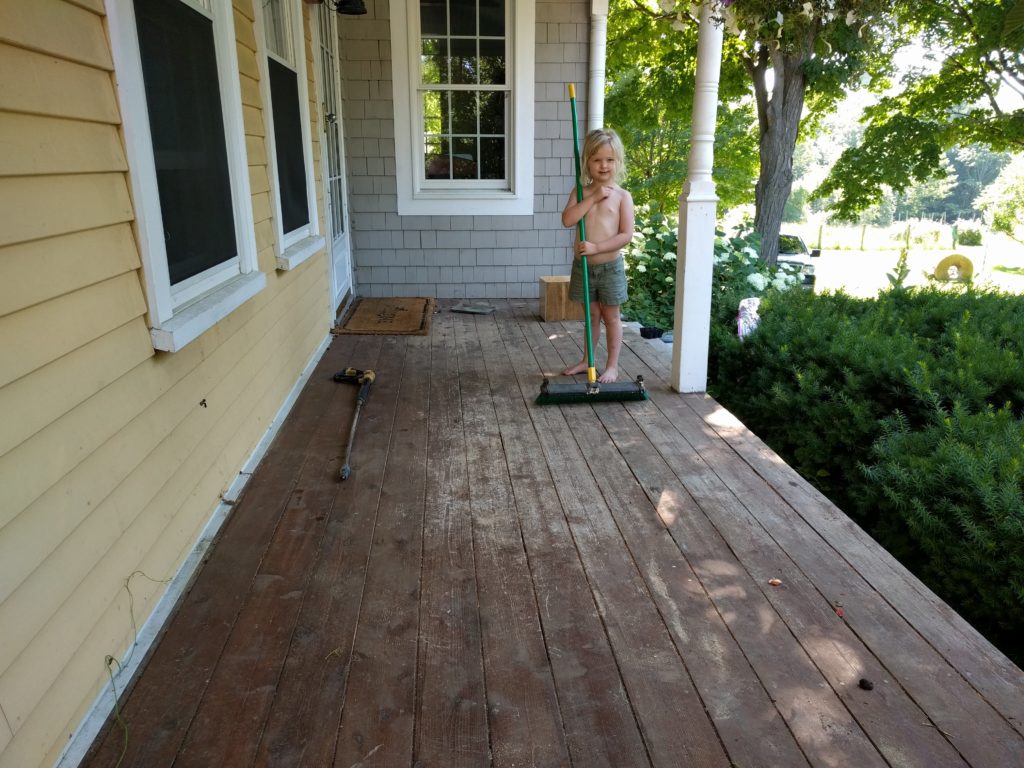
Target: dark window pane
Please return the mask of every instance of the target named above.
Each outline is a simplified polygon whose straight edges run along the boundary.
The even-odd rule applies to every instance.
[[[504,179],[506,175],[505,150],[505,140],[501,138],[481,138],[480,143],[481,149],[480,154],[481,178],[488,179]]]
[[[431,137],[426,139],[424,172],[427,179],[451,179],[451,168],[449,146],[449,139],[439,137]]]
[[[217,73],[212,22],[178,0],[137,0],[135,7],[142,69],[153,145],[170,280],[173,285],[237,256],[237,251],[224,128]]]
[[[473,39],[451,39],[451,82],[462,84],[476,84],[478,63],[477,58],[477,41]]]
[[[452,142],[453,150],[453,177],[457,179],[477,179],[477,154],[476,139],[470,138],[454,138]]]
[[[504,110],[506,101],[504,92],[481,92],[480,97],[480,133],[504,135],[505,131],[505,117]]]
[[[421,35],[439,35],[443,36],[447,34],[447,13],[445,0],[421,0],[420,9]]]
[[[309,224],[309,216],[299,103],[299,96],[297,75],[294,71],[274,60],[268,59],[279,189],[281,201],[283,230],[286,234]]]
[[[500,37],[505,35],[505,5],[504,0],[480,0],[479,4],[480,24],[479,34],[483,36],[496,36]]]
[[[457,91],[452,93],[452,134],[477,134],[477,113],[476,92]]]
[[[505,40],[493,40],[481,39],[480,44],[480,82],[484,84],[505,84]]]
[[[439,100],[441,115],[440,119],[441,127],[440,133],[451,133],[451,92],[439,92],[440,102]]]
[[[447,49],[448,43],[447,39],[425,38],[422,41],[421,66],[422,83],[437,84],[448,82],[448,68]]]
[[[476,0],[450,0],[451,16],[451,34],[473,36],[477,35]]]

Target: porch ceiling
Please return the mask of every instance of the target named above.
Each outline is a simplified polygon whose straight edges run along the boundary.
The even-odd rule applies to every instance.
[[[122,766],[618,766],[1011,766],[1024,761],[1024,675],[709,397],[674,394],[667,386],[671,347],[627,329],[622,364],[626,376],[644,375],[652,394],[650,402],[535,407],[541,372],[553,373],[579,356],[581,323],[543,324],[536,321],[536,302],[511,301],[490,316],[456,314],[442,301],[429,336],[337,336],[238,504],[204,566],[120,710],[128,737]],[[330,378],[348,365],[379,373],[358,426],[350,479],[336,480],[357,390]],[[126,743],[122,724],[111,722],[84,764],[114,766]]]

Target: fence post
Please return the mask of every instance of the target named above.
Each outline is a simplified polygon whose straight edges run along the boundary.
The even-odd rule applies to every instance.
[[[823,240],[823,224],[819,224],[817,248],[822,250],[823,246],[822,244]]]

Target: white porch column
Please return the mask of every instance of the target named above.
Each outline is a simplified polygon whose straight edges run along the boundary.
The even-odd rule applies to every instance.
[[[591,13],[588,88],[587,131],[604,128],[604,116],[605,64],[606,56],[607,34],[608,0],[592,0]]]
[[[673,389],[679,392],[706,392],[710,324],[712,264],[717,201],[712,171],[723,32],[722,27],[713,23],[710,2],[703,2],[701,9],[693,113],[692,142],[688,162],[688,176],[680,200],[675,300],[673,352],[671,375]]]

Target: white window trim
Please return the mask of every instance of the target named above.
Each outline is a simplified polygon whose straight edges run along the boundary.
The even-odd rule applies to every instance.
[[[134,206],[147,298],[152,341],[155,349],[173,352],[181,349],[262,290],[267,280],[258,266],[245,140],[232,4],[214,1],[211,11],[200,10],[213,19],[215,49],[225,131],[227,155],[237,247],[237,266],[220,271],[214,279],[216,288],[203,279],[204,294],[193,296],[194,291],[173,291],[170,282],[160,203],[133,4],[131,0],[105,0]],[[189,6],[198,9],[196,3],[186,1]]]
[[[288,67],[293,66],[270,53],[266,43],[265,26],[261,7],[258,3],[255,8],[256,21],[257,59],[260,78],[260,91],[264,106],[263,113],[266,130],[265,147],[268,163],[267,167],[274,215],[276,262],[277,269],[284,271],[294,269],[326,246],[326,241],[320,232],[316,201],[316,186],[313,156],[312,137],[305,50],[304,23],[302,5],[286,0],[284,5],[289,14],[288,24],[299,87],[299,110],[303,144],[309,223],[291,232],[284,233],[278,174],[273,112],[267,58],[268,54]]]
[[[512,21],[512,90],[510,102],[512,112],[511,173],[511,191],[467,187],[463,189],[420,188],[416,169],[422,149],[422,135],[412,129],[419,124],[416,85],[418,78],[419,25],[409,23],[418,19],[418,10],[403,2],[391,4],[391,36],[392,42],[395,127],[395,141],[398,214],[403,215],[531,215],[534,211],[534,107],[535,5],[534,0],[505,0],[509,3]]]

